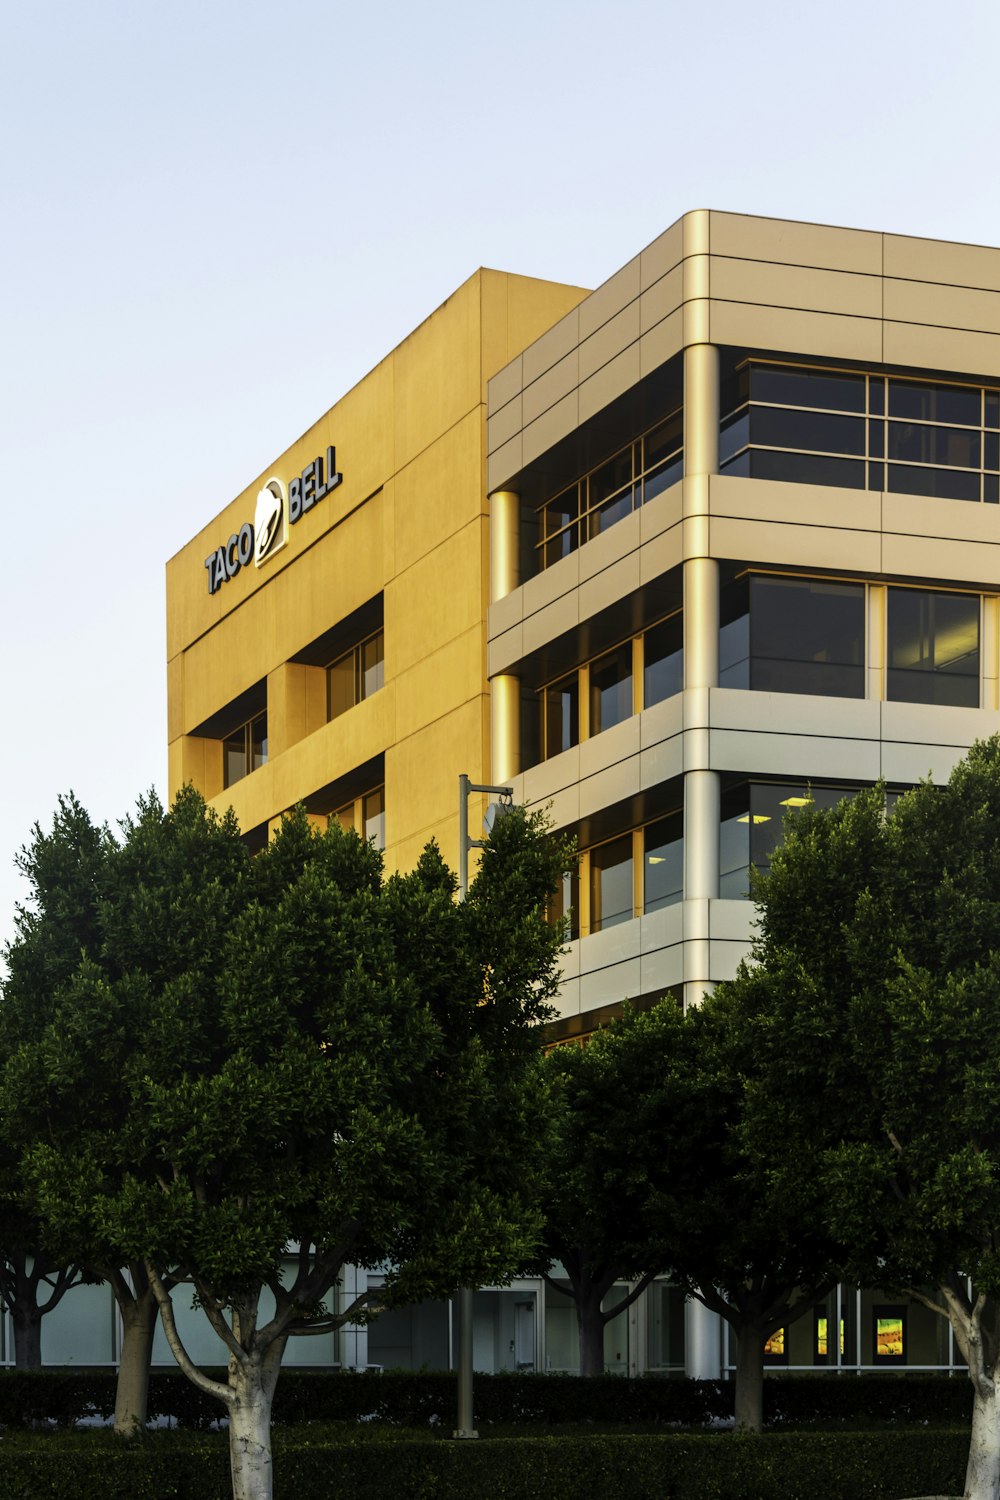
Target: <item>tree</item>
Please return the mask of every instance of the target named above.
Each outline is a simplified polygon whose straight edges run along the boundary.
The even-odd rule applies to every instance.
[[[896,1289],[949,1318],[974,1391],[973,1424],[965,1493],[972,1500],[995,1500],[1000,1488],[1000,1090],[1000,740],[976,744],[943,788],[924,784],[901,797],[888,817],[881,787],[828,814],[809,809],[794,819],[758,895],[761,905],[759,960],[798,973],[773,1024],[774,1046],[785,1058],[784,1089],[777,1113],[760,1108],[765,1130],[796,1114],[808,1123],[820,1094],[838,1116],[840,1139],[816,1132],[817,1155],[835,1228],[849,1242],[857,1277]],[[809,988],[809,1005],[800,1005],[795,989]]]
[[[31,843],[15,861],[30,886],[29,901],[15,912],[15,938],[4,950],[7,971],[0,1010],[0,1059],[8,1060],[39,1037],[52,1013],[52,1001],[84,956],[99,944],[98,905],[108,846],[105,831],[96,828],[73,795],[60,800],[49,834],[36,825]],[[35,1138],[37,1118],[27,1119],[5,1101],[0,1136],[0,1221],[3,1225],[0,1248],[0,1296],[12,1315],[16,1368],[38,1368],[41,1363],[41,1321],[84,1276],[76,1249],[60,1257],[55,1237],[45,1232],[27,1200],[21,1168],[24,1151]]]
[[[296,813],[255,860],[228,858],[226,848],[243,850],[234,826],[218,821],[189,790],[167,814],[150,805],[125,829],[103,922],[102,962],[79,967],[68,1002],[77,1016],[139,1017],[125,1027],[81,1024],[76,1039],[82,1070],[114,1063],[120,1078],[122,1112],[111,1129],[98,1108],[95,1131],[69,1152],[63,1143],[40,1146],[30,1159],[39,1200],[55,1215],[73,1174],[90,1223],[124,1263],[142,1262],[173,1353],[189,1379],[219,1400],[228,1417],[236,1500],[271,1496],[270,1407],[287,1339],[336,1329],[361,1311],[362,1298],[346,1307],[325,1305],[345,1263],[390,1268],[382,1298],[408,1300],[483,1280],[503,1280],[524,1259],[537,1225],[521,1177],[540,1147],[525,1104],[530,1033],[555,989],[559,933],[542,920],[543,905],[562,868],[538,820],[518,813],[498,824],[466,904],[454,903],[454,879],[431,845],[412,874],[383,879],[379,852],[336,824],[319,835]],[[170,1282],[189,1289],[226,1350],[228,1378],[212,1380],[188,1356],[174,1314]],[[61,1108],[72,1114],[74,1080],[49,1077]],[[63,1016],[48,1031],[54,1059]]]
[[[559,1048],[546,1059],[555,1116],[543,1272],[551,1285],[551,1262],[563,1262],[579,1320],[582,1374],[603,1370],[603,1328],[659,1274],[665,1274],[729,1323],[737,1339],[736,1412],[738,1426],[759,1430],[762,1420],[763,1347],[768,1334],[806,1313],[836,1280],[835,1247],[822,1230],[815,1177],[803,1166],[793,1184],[774,1191],[769,1174],[788,1147],[782,1139],[766,1161],[747,1151],[742,1132],[746,1090],[759,1070],[756,1043],[768,998],[744,977],[684,1015],[671,999],[598,1032],[583,1049]],[[625,1276],[637,1284],[607,1310],[600,1305],[614,1283]]]

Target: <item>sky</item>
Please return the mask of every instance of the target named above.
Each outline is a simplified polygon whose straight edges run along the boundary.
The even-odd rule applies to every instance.
[[[117,822],[150,787],[166,796],[165,561],[480,265],[595,287],[685,211],[708,207],[1000,245],[995,104],[1000,8],[993,0],[797,3],[681,5],[647,0],[389,4],[192,0],[0,0],[0,445],[5,566],[1,592],[3,732],[0,746],[0,943],[11,936],[14,906],[26,893],[13,861],[37,821],[47,826],[60,795],[73,790],[97,821]]]

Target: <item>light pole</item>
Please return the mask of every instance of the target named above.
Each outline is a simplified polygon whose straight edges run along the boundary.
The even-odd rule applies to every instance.
[[[454,1297],[456,1325],[458,1391],[457,1400],[457,1426],[452,1435],[457,1439],[474,1439],[479,1436],[474,1427],[473,1400],[473,1288],[463,1287],[457,1290]],[[473,784],[467,774],[459,775],[459,900],[464,902],[468,893],[468,857],[470,848],[484,848],[486,840],[468,838],[468,798],[473,793],[495,795],[500,801],[489,805],[484,822],[489,833],[497,819],[512,806],[512,788]]]

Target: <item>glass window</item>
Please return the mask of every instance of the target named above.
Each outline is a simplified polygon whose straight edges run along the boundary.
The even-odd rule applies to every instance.
[[[620,453],[590,476],[588,482],[590,515],[589,520],[589,536],[593,537],[630,513],[633,508],[633,452],[631,444],[624,452]]]
[[[547,915],[553,924],[564,918],[568,918],[567,935],[569,939],[579,938],[579,873],[578,866],[574,865],[573,869],[565,875],[550,900],[547,910]]]
[[[579,743],[579,685],[578,674],[574,671],[565,678],[543,689],[543,702],[544,757],[548,759]]]
[[[950,423],[977,427],[981,426],[981,406],[982,394],[979,389],[936,385],[925,382],[913,382],[889,379],[889,415],[921,421]]]
[[[911,463],[921,463],[978,469],[980,465],[980,433],[962,429],[892,422],[888,423],[888,458]]]
[[[825,408],[843,411],[865,412],[865,376],[831,373],[820,370],[784,369],[763,365],[753,365],[751,371],[751,400],[784,405]]]
[[[909,466],[891,462],[888,466],[888,489],[892,492],[968,501],[978,501],[980,497],[980,474],[976,472]]]
[[[980,597],[912,589],[889,588],[888,595],[888,651],[887,696],[890,700],[973,707],[979,707]]]
[[[267,716],[264,712],[243,725],[223,741],[223,763],[224,785],[227,789],[251,772],[266,764],[268,756],[267,725]]]
[[[853,697],[864,697],[865,592],[864,585],[754,576],[750,580],[750,687],[755,690]]]
[[[865,452],[865,421],[860,417],[805,411],[792,411],[766,407],[753,409],[750,424],[750,442],[767,446],[864,456]]]
[[[683,893],[683,814],[678,811],[644,828],[643,911],[649,913],[680,901]]]
[[[380,689],[384,684],[384,633],[380,631],[354,647],[327,667],[328,720],[333,720]]]
[[[785,452],[765,449],[752,449],[750,455],[750,477],[781,482],[863,489],[865,485],[865,467],[863,461],[808,453]],[[734,472],[731,466],[726,472]]]
[[[746,690],[750,687],[749,668],[750,641],[749,622],[749,580],[744,577],[736,580],[723,591],[720,603],[719,681],[721,687]]]
[[[632,834],[629,833],[594,848],[590,855],[591,897],[591,931],[595,933],[603,929],[632,919],[634,914]]]
[[[679,612],[647,630],[644,637],[643,707],[647,708],[680,692],[683,687],[683,616]]]
[[[632,716],[633,710],[632,677],[632,642],[626,643],[592,663],[589,671],[590,691],[590,735],[594,736]]]
[[[363,818],[365,839],[373,842],[377,850],[385,850],[385,819],[384,788],[379,787],[363,797]]]
[[[720,896],[724,899],[740,899],[749,896],[749,866],[753,865],[760,873],[768,873],[773,853],[781,840],[786,812],[811,803],[823,808],[836,806],[843,798],[855,795],[853,788],[830,786],[815,786],[804,783],[741,783],[727,790],[722,797],[720,828]]]

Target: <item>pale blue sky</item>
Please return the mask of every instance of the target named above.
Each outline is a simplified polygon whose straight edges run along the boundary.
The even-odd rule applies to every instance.
[[[10,933],[14,851],[71,787],[100,820],[120,817],[146,787],[165,789],[164,561],[479,265],[595,286],[683,212],[702,205],[1000,245],[996,103],[1000,7],[986,0],[931,3],[743,4],[564,3],[320,5],[312,0],[137,3],[132,0],[0,0],[0,299],[5,578],[1,592],[6,733],[0,740],[0,937]]]

